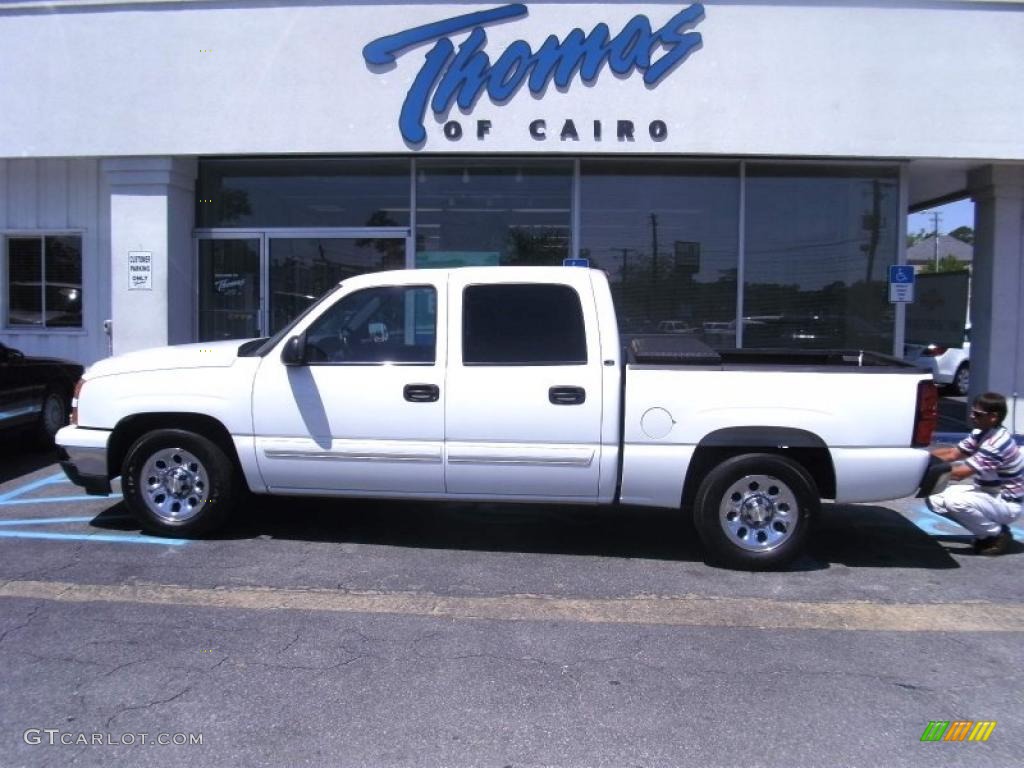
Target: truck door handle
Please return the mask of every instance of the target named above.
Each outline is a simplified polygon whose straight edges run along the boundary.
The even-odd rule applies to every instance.
[[[584,404],[586,397],[585,388],[572,386],[554,386],[549,389],[549,402],[556,405],[571,405]]]
[[[409,384],[404,386],[404,399],[410,402],[435,402],[439,400],[440,391],[438,385],[428,384]]]

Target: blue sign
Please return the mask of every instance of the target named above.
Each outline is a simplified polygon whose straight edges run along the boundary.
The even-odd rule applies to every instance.
[[[585,258],[567,258],[563,260],[563,266],[580,267],[589,268],[590,264],[589,259]]]
[[[912,265],[891,265],[889,269],[889,302],[894,303],[910,303],[914,301],[915,272]]]
[[[894,265],[889,267],[889,282],[895,284],[914,284],[915,280],[915,272],[913,266],[909,265]]]
[[[607,24],[598,22],[588,34],[575,27],[561,40],[551,33],[535,52],[525,40],[515,40],[492,62],[484,49],[488,38],[482,27],[527,16],[527,5],[518,3],[456,16],[376,39],[364,47],[363,56],[368,66],[380,70],[394,66],[398,57],[413,47],[433,42],[405,98],[398,121],[402,137],[413,146],[426,140],[424,121],[428,104],[436,117],[444,117],[455,103],[464,111],[470,110],[485,90],[497,105],[510,99],[526,81],[531,95],[541,96],[552,81],[560,89],[567,89],[577,74],[583,83],[594,83],[606,64],[615,75],[626,76],[635,71],[642,72],[644,85],[655,86],[703,42],[700,33],[684,31],[704,18],[704,5],[697,3],[679,11],[655,32],[647,16],[635,15],[614,38]],[[456,48],[450,36],[469,31],[468,37]]]

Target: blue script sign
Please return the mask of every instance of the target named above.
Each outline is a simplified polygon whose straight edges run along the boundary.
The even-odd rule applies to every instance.
[[[421,144],[426,138],[424,119],[428,103],[436,116],[443,116],[455,103],[466,111],[474,105],[484,90],[496,104],[509,100],[526,81],[531,94],[541,95],[552,79],[558,88],[567,88],[578,73],[584,83],[594,82],[606,64],[618,76],[642,71],[645,85],[655,86],[701,44],[701,33],[684,31],[704,18],[704,7],[695,3],[677,13],[655,32],[647,16],[637,14],[613,38],[606,23],[599,23],[587,34],[575,27],[562,39],[550,34],[536,52],[523,40],[514,40],[493,62],[484,50],[487,40],[483,26],[525,17],[528,11],[525,4],[513,4],[465,14],[382,37],[364,46],[363,57],[372,68],[393,65],[400,54],[417,45],[434,42],[404,100],[399,119],[400,134],[411,144]],[[468,31],[469,35],[457,48],[449,36]]]

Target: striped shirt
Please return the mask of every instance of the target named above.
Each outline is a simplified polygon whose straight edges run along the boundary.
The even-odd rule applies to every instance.
[[[1013,438],[1005,427],[1000,426],[984,432],[976,430],[958,444],[960,451],[968,455],[966,463],[973,470],[975,486],[993,493],[999,492],[1003,498],[1012,501],[1021,501],[1024,496],[1024,456]]]

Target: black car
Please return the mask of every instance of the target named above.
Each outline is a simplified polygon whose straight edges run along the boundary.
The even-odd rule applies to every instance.
[[[54,434],[67,423],[74,386],[84,371],[84,367],[70,361],[51,358],[29,357],[0,343],[0,430],[31,430],[40,444],[52,445]]]

